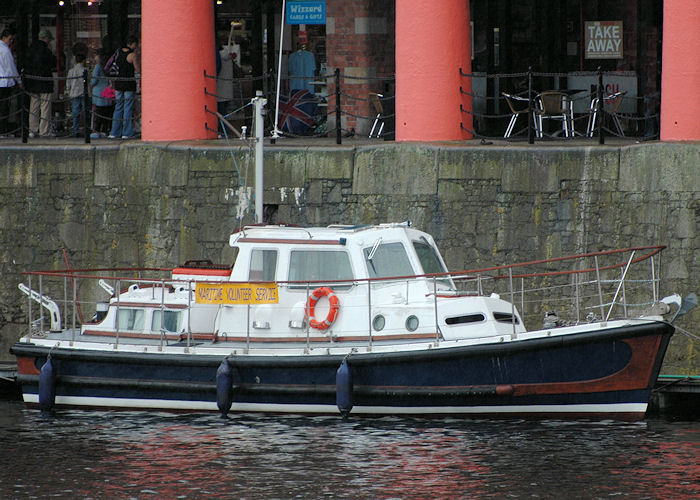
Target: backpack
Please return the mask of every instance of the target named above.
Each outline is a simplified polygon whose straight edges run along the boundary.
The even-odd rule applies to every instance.
[[[104,66],[103,69],[106,75],[114,77],[118,76],[119,72],[119,67],[117,61],[120,49],[117,49],[113,54],[107,61]]]

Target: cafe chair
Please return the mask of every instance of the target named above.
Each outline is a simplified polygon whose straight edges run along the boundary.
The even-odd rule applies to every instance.
[[[615,125],[617,133],[620,137],[624,137],[624,134],[618,114],[619,108],[627,91],[621,91],[616,93],[604,96],[603,100],[604,104],[602,111],[610,116],[614,125]],[[587,137],[593,137],[597,120],[598,118],[599,109],[598,96],[592,98],[589,111],[589,115],[587,129]]]
[[[509,123],[504,135],[504,138],[509,138],[511,135],[518,118],[521,114],[525,114],[527,117],[529,105],[529,99],[503,92],[502,95],[506,101],[511,111],[512,115]]]
[[[383,107],[380,98],[384,97],[383,94],[375,93],[369,93],[369,101],[374,113],[376,114],[371,130],[369,134],[369,138],[372,138],[376,128],[377,130],[376,138],[379,138],[381,135],[384,127],[383,112]]]
[[[535,110],[535,125],[536,133],[539,138],[543,138],[543,119],[560,120],[562,123],[562,130],[567,138],[574,136],[573,123],[573,109],[570,98],[566,93],[555,91],[546,91],[541,93],[537,96]]]

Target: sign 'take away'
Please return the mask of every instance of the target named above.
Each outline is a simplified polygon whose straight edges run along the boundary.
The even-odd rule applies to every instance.
[[[586,59],[619,59],[623,58],[623,21],[593,21],[585,23],[585,55]]]

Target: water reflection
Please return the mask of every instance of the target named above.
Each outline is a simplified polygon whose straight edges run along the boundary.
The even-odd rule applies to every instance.
[[[670,422],[658,419],[635,423],[571,421],[473,420],[434,420],[410,418],[354,419],[345,422],[335,417],[304,417],[237,415],[225,421],[216,415],[176,415],[163,413],[61,412],[53,419],[45,419],[15,403],[0,403],[0,437],[3,447],[0,481],[5,496],[180,498],[218,497],[255,498],[389,498],[466,497],[603,498],[617,495],[636,498],[700,497],[700,422]]]

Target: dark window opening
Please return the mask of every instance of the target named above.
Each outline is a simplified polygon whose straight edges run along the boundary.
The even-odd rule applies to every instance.
[[[495,320],[498,322],[508,323],[512,323],[519,324],[519,320],[518,319],[516,315],[514,322],[513,319],[513,315],[509,313],[503,313],[495,312],[494,315]]]
[[[461,324],[481,322],[485,320],[485,316],[480,313],[478,314],[474,314],[455,317],[447,318],[445,322],[449,325]]]

